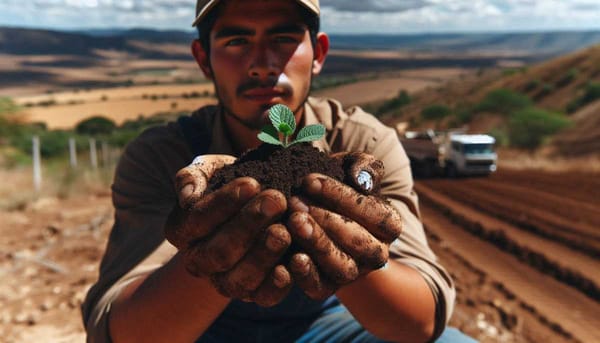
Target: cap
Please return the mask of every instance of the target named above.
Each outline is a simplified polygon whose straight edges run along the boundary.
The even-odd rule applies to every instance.
[[[196,9],[196,17],[192,25],[193,26],[197,26],[210,10],[216,6],[220,1],[218,0],[197,0]],[[297,2],[305,7],[318,16],[320,12],[319,0],[297,0]]]

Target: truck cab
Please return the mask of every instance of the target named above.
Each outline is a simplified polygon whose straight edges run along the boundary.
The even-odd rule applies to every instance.
[[[497,155],[494,149],[495,140],[492,136],[480,134],[450,134],[440,151],[443,156],[444,166],[447,175],[451,177],[462,175],[487,175],[497,170]]]

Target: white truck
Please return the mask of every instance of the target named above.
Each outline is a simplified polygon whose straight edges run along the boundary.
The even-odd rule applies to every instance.
[[[459,130],[441,131],[425,130],[427,131],[413,131],[399,132],[401,141],[411,162],[412,169],[416,176],[429,177],[439,175],[444,175],[451,177],[474,175],[488,175],[497,169],[497,155],[494,149],[495,140],[492,136],[481,134],[466,134]]]

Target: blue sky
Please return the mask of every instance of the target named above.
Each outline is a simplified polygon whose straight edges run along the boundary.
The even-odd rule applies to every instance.
[[[600,29],[600,0],[321,0],[323,30],[332,33],[409,33],[438,32],[529,31]],[[0,26],[16,26],[61,29],[141,27],[163,29],[190,30],[195,4],[195,0],[0,0]]]

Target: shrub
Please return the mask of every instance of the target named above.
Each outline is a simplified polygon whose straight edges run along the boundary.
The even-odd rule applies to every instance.
[[[428,120],[438,120],[444,118],[448,116],[452,113],[452,110],[447,106],[438,104],[434,104],[423,109],[421,113],[422,118]]]
[[[533,150],[541,145],[547,137],[568,126],[571,122],[561,114],[549,112],[544,110],[533,108],[528,108],[516,112],[512,115],[509,121],[509,134],[510,144],[515,147],[524,148]]]
[[[397,110],[406,105],[411,103],[412,99],[406,90],[401,90],[397,96],[384,102],[375,112],[376,115],[380,115],[393,110]]]
[[[591,82],[586,85],[586,89],[585,93],[582,98],[582,102],[583,104],[587,104],[598,99],[600,99],[600,82]]]
[[[576,79],[579,74],[579,72],[576,68],[572,68],[557,82],[557,87],[563,87],[569,84]]]
[[[514,112],[530,106],[532,105],[532,101],[527,96],[508,89],[497,89],[488,93],[482,101],[474,107],[476,112],[487,112],[507,115],[507,116]]]
[[[533,80],[530,80],[524,87],[524,91],[526,92],[530,92],[537,89],[537,88],[541,86],[541,81],[537,79]]]
[[[117,125],[111,119],[101,116],[94,116],[79,122],[76,126],[76,132],[80,134],[87,135],[96,135],[109,134],[113,132]]]
[[[0,97],[0,115],[10,114],[15,113],[19,111],[19,106],[15,104],[13,100],[11,98],[5,97]]]
[[[600,83],[596,82],[591,82],[586,85],[585,91],[583,95],[575,99],[568,104],[566,109],[568,113],[572,113],[576,111],[580,108],[600,98]]]
[[[510,145],[510,140],[509,135],[506,129],[507,128],[492,128],[487,134],[495,138],[496,142],[496,146],[498,146],[505,147]]]

